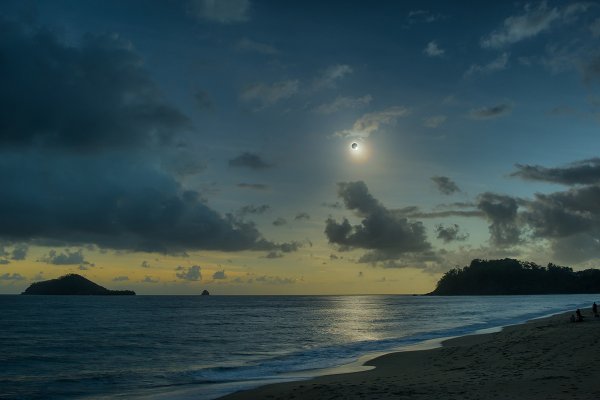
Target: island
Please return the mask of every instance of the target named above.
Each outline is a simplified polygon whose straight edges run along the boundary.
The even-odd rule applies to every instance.
[[[49,280],[32,283],[21,295],[135,295],[135,292],[130,290],[109,290],[93,282],[78,274],[68,274],[58,278]]]
[[[202,296],[206,296],[210,295],[209,291],[207,290],[203,290],[201,294]]]
[[[575,272],[571,267],[560,266],[550,263],[545,267],[526,261],[506,258],[495,260],[486,260],[476,259],[472,260],[469,266],[454,268],[445,273],[438,282],[435,290],[427,295],[516,295],[539,294],[569,294],[600,293],[600,269],[587,269]]]

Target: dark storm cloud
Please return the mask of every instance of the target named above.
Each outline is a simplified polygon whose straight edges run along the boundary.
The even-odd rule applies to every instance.
[[[242,182],[242,183],[237,184],[237,187],[245,189],[262,190],[267,190],[270,188],[269,185],[264,184],[252,183],[246,183]]]
[[[444,243],[449,243],[453,241],[462,241],[466,240],[469,236],[468,234],[464,234],[460,232],[459,225],[455,224],[449,226],[445,226],[440,224],[441,225],[436,225],[435,229],[436,235],[437,233],[437,238],[444,241]]]
[[[460,191],[460,189],[454,181],[448,177],[442,176],[435,176],[430,179],[435,183],[437,188],[442,194],[446,195],[450,195]]]
[[[469,112],[470,117],[474,119],[492,119],[500,117],[509,114],[512,110],[513,106],[508,103],[503,103],[492,106],[473,109]]]
[[[26,29],[17,24],[0,21],[0,181],[4,187],[0,200],[0,238],[10,242],[62,245],[95,244],[103,248],[180,253],[193,249],[234,251],[248,249],[270,251],[280,247],[263,239],[254,225],[228,216],[222,216],[207,206],[200,193],[183,189],[177,178],[203,171],[205,164],[186,144],[189,122],[185,116],[165,101],[144,67],[142,60],[129,43],[115,35],[85,35],[77,46],[64,43],[51,31]],[[26,248],[18,248],[14,258],[24,258]]]
[[[345,218],[339,223],[332,218],[327,218],[325,232],[330,243],[339,245],[341,249],[359,248],[373,250],[361,258],[361,262],[373,262],[397,258],[406,253],[421,252],[429,250],[431,246],[427,241],[423,224],[417,221],[410,221],[406,218],[389,210],[379,203],[369,192],[365,183],[361,181],[355,182],[343,182],[338,184],[338,195],[343,201],[347,209],[354,211],[358,216],[363,217],[360,225],[353,225]]]
[[[189,281],[198,281],[202,280],[201,267],[197,265],[194,265],[188,268],[180,266],[175,268],[176,273],[176,277],[182,280]]]
[[[502,195],[486,192],[478,196],[477,203],[477,207],[484,213],[486,218],[490,221],[489,229],[490,233],[490,240],[492,244],[502,247],[514,245],[519,243],[521,232],[519,227],[517,218],[518,204],[516,199],[509,196]]]
[[[114,278],[111,280],[114,282],[120,282],[129,281],[129,277],[127,276],[118,276]]]
[[[55,159],[50,157],[3,156],[0,160],[0,178],[6,191],[0,198],[0,237],[15,241],[51,239],[69,244],[82,244],[91,243],[107,248],[177,253],[192,249],[222,250],[231,251],[249,249],[268,250],[278,247],[263,239],[253,223],[240,221],[230,216],[223,217],[208,207],[197,192],[183,190],[177,181],[167,174],[144,165],[132,165],[129,160],[117,159],[64,157]]]
[[[572,163],[564,167],[552,168],[548,168],[537,165],[528,165],[516,164],[517,171],[510,175],[513,176],[534,181],[541,181],[571,185],[581,184],[582,185],[600,183],[600,158],[593,158]]]
[[[39,262],[40,261],[50,264],[57,265],[66,265],[91,264],[87,261],[86,261],[81,249],[74,251],[67,249],[66,252],[58,252],[54,250],[50,250],[48,254],[40,258]]]
[[[245,152],[234,158],[229,160],[228,165],[234,167],[240,167],[249,168],[254,170],[258,170],[265,169],[272,167],[272,165],[264,161],[259,155],[249,152]]]
[[[553,238],[569,236],[575,234],[600,230],[600,187],[595,185],[579,188],[575,188],[568,191],[545,194],[536,194],[534,200],[527,203],[527,210],[523,214],[523,219],[533,230],[535,236],[546,238]]]
[[[0,64],[0,142],[4,146],[28,146],[61,148],[75,150],[95,151],[106,148],[125,148],[169,143],[177,133],[189,126],[188,119],[164,101],[158,89],[144,70],[142,60],[131,48],[131,44],[114,35],[97,36],[85,35],[79,47],[66,46],[51,32],[42,30],[29,33],[20,25],[0,21],[0,53],[5,61]]]

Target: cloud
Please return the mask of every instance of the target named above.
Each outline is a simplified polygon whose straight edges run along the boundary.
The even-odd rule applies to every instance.
[[[466,240],[469,236],[468,234],[464,234],[460,233],[460,229],[458,225],[454,224],[449,226],[445,226],[441,224],[440,225],[436,225],[435,230],[438,239],[442,240],[447,243],[454,241],[462,241]]]
[[[556,7],[550,8],[546,1],[542,1],[536,6],[526,3],[522,14],[511,16],[505,19],[501,28],[493,31],[488,35],[481,39],[481,46],[484,48],[501,48],[536,36],[549,30],[554,25],[570,21],[574,15],[584,12],[590,7],[590,3],[572,3],[565,7],[560,8]]]
[[[247,38],[243,38],[236,44],[235,48],[239,51],[246,52],[252,52],[261,54],[266,55],[274,55],[279,53],[277,49],[271,45],[259,42]]]
[[[29,248],[26,244],[18,244],[16,245],[15,245],[11,253],[11,259],[14,260],[23,260],[26,258]]]
[[[273,165],[266,162],[258,155],[253,153],[245,152],[230,160],[229,160],[228,164],[232,167],[238,167],[247,168],[255,170],[260,170],[269,168],[273,166]]]
[[[244,22],[249,20],[248,14],[250,7],[250,0],[189,0],[187,9],[188,13],[197,18],[225,24]]]
[[[147,262],[149,261],[143,260],[140,266],[143,268],[150,268],[150,264]]]
[[[437,43],[436,41],[430,41],[426,46],[423,51],[423,53],[430,57],[440,57],[444,55],[445,51],[445,50],[441,49]]]
[[[18,273],[11,273],[13,274],[7,273],[3,273],[5,274],[0,275],[0,280],[7,281],[20,281],[25,280],[25,277]]]
[[[5,265],[10,264],[10,261],[6,259],[0,259],[0,265]]]
[[[285,218],[279,217],[275,220],[274,220],[272,224],[275,226],[281,226],[287,224],[287,220]]]
[[[366,95],[361,97],[349,97],[339,96],[332,102],[328,103],[324,103],[320,105],[314,109],[315,112],[321,114],[332,114],[345,109],[351,109],[363,107],[369,104],[373,99],[371,95]]]
[[[435,115],[437,116],[432,116],[427,118],[423,120],[423,125],[428,128],[437,128],[443,124],[447,119],[448,118],[444,115]]]
[[[517,216],[518,206],[517,200],[509,196],[486,192],[478,196],[477,201],[477,207],[484,213],[486,218],[490,221],[489,229],[490,233],[490,240],[492,244],[501,247],[505,247],[515,245],[521,243],[521,231],[519,227]]]
[[[479,108],[470,110],[469,115],[472,119],[477,119],[481,120],[488,119],[493,119],[508,115],[512,110],[513,106],[509,103],[501,103],[493,106],[483,107]]]
[[[380,129],[384,125],[390,125],[395,123],[398,118],[407,116],[411,113],[409,109],[399,106],[394,106],[381,111],[368,113],[356,120],[352,128],[336,132],[334,136],[345,137],[367,138],[372,134]]]
[[[55,149],[62,148],[77,152],[144,147],[169,144],[177,134],[191,127],[189,119],[166,102],[144,68],[143,61],[133,49],[130,43],[115,35],[85,35],[77,47],[61,43],[55,35],[48,30],[30,31],[18,25],[0,21],[3,39],[0,43],[0,52],[6,59],[0,66],[0,126],[0,146],[32,146]]]
[[[526,180],[535,181],[541,181],[553,183],[558,183],[568,185],[581,185],[596,184],[600,183],[600,158],[593,158],[575,162],[563,167],[551,168],[536,165],[516,164],[517,171],[513,172],[510,176],[518,177]]]
[[[251,183],[240,183],[236,185],[238,186],[237,187],[245,189],[261,190],[262,191],[267,190],[271,187],[265,184]]]
[[[427,10],[410,10],[406,18],[406,23],[409,25],[420,23],[432,23],[446,18],[446,16],[442,14],[437,13],[433,13]]]
[[[253,205],[247,205],[242,207],[238,210],[237,214],[242,217],[250,214],[257,215],[263,214],[269,210],[270,210],[270,206],[265,204],[257,206]]]
[[[272,252],[267,253],[264,258],[271,259],[275,259],[284,257],[282,256],[284,255],[280,252],[274,251],[270,251]]]
[[[129,281],[129,277],[127,276],[118,276],[112,279],[113,282],[118,282]]]
[[[340,64],[330,66],[321,73],[319,77],[314,80],[313,85],[313,90],[316,90],[335,87],[336,82],[342,79],[349,74],[353,73],[353,69],[348,65]]]
[[[468,78],[474,75],[480,74],[485,75],[506,69],[508,65],[509,53],[505,52],[487,64],[483,65],[474,64],[470,66],[464,74],[464,78]]]
[[[435,183],[437,188],[442,194],[447,195],[451,195],[455,193],[460,192],[460,189],[454,181],[448,177],[442,176],[435,176],[430,178]]]
[[[299,80],[286,80],[273,83],[274,84],[256,83],[247,85],[240,94],[240,99],[246,102],[254,102],[259,104],[261,108],[271,106],[283,100],[288,99],[297,93],[299,89]]]
[[[35,244],[72,245],[95,244],[102,248],[176,253],[196,249],[233,251],[247,249],[269,250],[277,247],[262,238],[255,226],[217,213],[206,205],[200,193],[185,189],[178,180],[182,174],[201,168],[195,163],[174,164],[165,161],[176,158],[199,159],[195,152],[179,150],[188,147],[190,120],[166,101],[146,70],[143,61],[128,42],[115,35],[89,35],[63,43],[49,30],[25,28],[13,23],[0,22],[0,29],[3,33],[0,48],[4,61],[0,64],[0,180],[3,184],[3,194],[0,198],[0,240]]]
[[[50,250],[49,253],[41,258],[40,261],[50,264],[57,265],[72,265],[85,264],[83,265],[91,264],[87,261],[86,261],[81,249],[73,252],[71,250],[67,249],[65,253],[58,253],[54,250]]]
[[[159,279],[155,279],[150,276],[145,276],[145,278],[140,282],[145,283],[158,283],[159,281]]]
[[[354,211],[357,216],[363,217],[360,225],[353,225],[345,218],[339,223],[332,218],[328,218],[326,222],[325,233],[330,243],[339,245],[341,250],[359,248],[372,250],[361,258],[361,262],[372,262],[396,258],[407,253],[417,253],[429,250],[431,246],[427,241],[423,224],[417,221],[412,221],[389,210],[379,203],[369,192],[365,183],[361,181],[355,182],[343,182],[338,184],[338,195],[344,202],[347,209]]]
[[[304,212],[298,212],[294,218],[294,220],[310,220],[310,216],[308,213]]]
[[[197,265],[194,265],[188,268],[181,266],[176,267],[176,277],[182,280],[189,281],[198,281],[202,280],[201,267]]]
[[[132,163],[130,159],[103,159],[89,156],[56,158],[49,155],[44,157],[3,155],[0,159],[0,179],[7,191],[0,199],[0,238],[15,240],[55,241],[72,245],[95,244],[103,248],[173,253],[194,249],[233,251],[256,249],[265,250],[271,247],[254,225],[228,216],[222,216],[207,206],[198,192],[183,189],[173,177],[143,164]],[[48,193],[44,197],[38,193]]]
[[[213,273],[212,278],[215,280],[222,280],[227,279],[227,277],[225,273],[225,270],[220,270],[222,271],[217,271]]]

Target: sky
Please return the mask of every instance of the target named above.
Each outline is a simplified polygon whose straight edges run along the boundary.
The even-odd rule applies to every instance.
[[[545,265],[550,262],[579,269],[599,266],[600,250],[600,3],[580,1],[505,2],[383,1],[374,3],[351,1],[182,0],[164,1],[4,1],[0,10],[0,293],[20,293],[32,282],[76,272],[110,289],[132,289],[141,294],[197,294],[206,288],[213,294],[322,294],[425,293],[431,291],[442,274],[473,259],[517,258]]]

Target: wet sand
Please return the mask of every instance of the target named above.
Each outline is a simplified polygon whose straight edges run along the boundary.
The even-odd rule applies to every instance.
[[[445,341],[440,349],[392,353],[373,359],[365,364],[375,366],[372,370],[354,373],[323,376],[310,380],[273,384],[224,396],[220,400],[297,399],[324,400],[365,399],[458,400],[475,399],[479,400],[494,399],[583,399],[600,400],[600,318],[593,318],[590,309],[582,310],[586,321],[579,323],[569,323],[570,312],[506,328],[496,333],[466,336]]]

